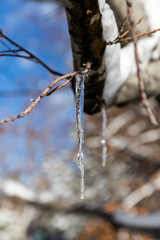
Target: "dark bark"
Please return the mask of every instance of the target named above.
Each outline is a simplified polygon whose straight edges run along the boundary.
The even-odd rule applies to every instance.
[[[139,232],[147,233],[152,235],[155,236],[159,236],[160,234],[160,212],[155,213],[147,216],[139,216],[141,215],[134,216],[121,211],[115,211],[115,212],[111,214],[99,209],[91,209],[84,207],[80,207],[72,210],[70,211],[76,214],[84,215],[89,216],[94,216],[109,222],[113,224],[114,227],[118,229],[121,228],[126,228],[132,231]]]
[[[91,70],[85,82],[85,92],[84,111],[90,114],[94,113],[100,110],[99,105],[98,99],[101,98],[106,74],[104,65],[104,61],[103,57],[105,49],[105,43],[102,36],[102,32],[101,15],[99,9],[98,0],[65,0],[64,2],[67,16],[72,49],[74,62],[74,66],[75,70],[80,70],[84,69],[84,64],[91,61],[92,65]],[[73,89],[75,88],[75,84],[73,80]]]

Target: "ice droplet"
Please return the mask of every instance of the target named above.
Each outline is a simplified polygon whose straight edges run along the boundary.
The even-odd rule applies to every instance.
[[[84,106],[84,76],[80,74],[77,74],[76,77],[76,87],[75,91],[76,99],[76,126],[78,138],[78,154],[77,152],[78,167],[80,171],[81,182],[80,185],[80,195],[81,199],[84,199],[84,191],[85,187],[84,178],[84,174],[83,155],[83,151],[84,133],[84,119],[83,115],[84,111],[83,112]]]
[[[101,107],[102,122],[102,128],[101,137],[102,153],[102,166],[104,167],[106,166],[107,156],[107,151],[106,138],[107,122],[107,114],[106,107],[103,103],[102,109]]]

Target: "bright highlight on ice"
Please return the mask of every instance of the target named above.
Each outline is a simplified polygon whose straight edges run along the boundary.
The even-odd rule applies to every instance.
[[[81,182],[80,183],[80,195],[81,199],[84,199],[84,192],[85,188],[84,177],[84,172],[83,153],[84,133],[84,116],[83,118],[84,110],[83,112],[84,106],[84,77],[82,74],[78,74],[74,77],[76,77],[76,85],[75,89],[76,103],[76,124],[78,139],[78,154],[77,152],[78,167],[80,171]],[[107,120],[106,106],[104,104],[101,109],[102,121],[101,143],[102,147],[102,166],[104,167],[106,166],[107,156],[106,136]]]
[[[84,76],[80,74],[77,74],[76,77],[76,87],[75,91],[76,101],[76,124],[78,139],[78,151],[77,155],[78,163],[78,167],[80,171],[81,180],[80,189],[80,195],[81,199],[84,199],[84,191],[85,187],[84,180],[84,173],[83,156],[83,152],[84,134],[84,119],[83,115],[84,111],[83,112],[84,106]]]
[[[106,137],[107,121],[107,114],[105,105],[103,105],[101,109],[102,121],[102,128],[101,137],[102,153],[102,166],[104,167],[106,166],[107,156],[107,150],[106,141]]]

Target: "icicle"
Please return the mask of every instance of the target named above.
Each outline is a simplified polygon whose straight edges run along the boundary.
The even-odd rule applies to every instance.
[[[78,161],[78,165],[80,172],[81,178],[80,191],[81,195],[81,199],[84,199],[84,190],[85,186],[84,181],[84,173],[83,156],[83,151],[84,133],[84,121],[83,117],[84,99],[84,76],[80,74],[77,74],[76,77],[76,115],[76,124],[78,139],[78,152],[77,157]]]
[[[101,109],[102,119],[102,131],[101,136],[102,152],[102,166],[104,167],[106,166],[107,156],[107,151],[106,140],[106,136],[107,120],[107,114],[105,105],[104,103]]]

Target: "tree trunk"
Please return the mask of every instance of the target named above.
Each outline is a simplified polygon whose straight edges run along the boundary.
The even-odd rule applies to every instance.
[[[99,104],[98,99],[101,98],[105,80],[106,76],[104,61],[105,41],[103,40],[102,31],[101,14],[99,9],[98,0],[65,0],[64,2],[67,16],[72,49],[74,62],[74,66],[75,70],[81,71],[84,67],[84,63],[90,62],[92,63],[91,70],[88,76],[85,81],[85,90],[84,111],[87,113],[91,114],[99,111]],[[73,81],[72,85],[74,90],[75,85],[75,81]]]

